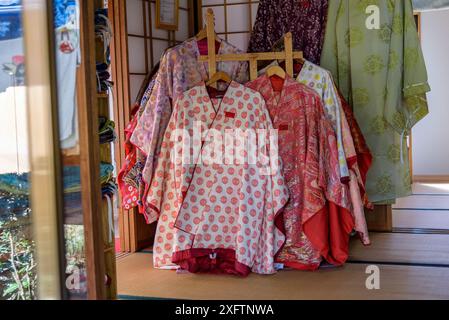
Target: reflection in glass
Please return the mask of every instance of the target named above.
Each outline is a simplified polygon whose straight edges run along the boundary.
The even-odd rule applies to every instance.
[[[81,62],[81,57],[79,41],[80,37],[79,22],[79,5],[77,0],[53,0],[54,16],[55,48],[57,84],[59,129],[60,146],[63,162],[64,208],[64,228],[66,263],[65,271],[66,275],[66,291],[68,299],[87,299],[86,271],[82,201],[81,196],[80,156],[77,111],[77,70]]]
[[[31,300],[36,298],[37,290],[37,280],[35,256],[35,245],[33,239],[31,221],[29,172],[30,168],[29,161],[28,143],[24,54],[22,31],[22,6],[20,0],[0,1],[0,146],[0,299],[21,300]]]

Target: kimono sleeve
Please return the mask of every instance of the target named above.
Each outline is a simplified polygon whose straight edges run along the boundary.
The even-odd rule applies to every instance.
[[[162,210],[170,210],[174,209],[174,203],[175,199],[172,197],[167,197],[168,194],[176,194],[176,187],[172,175],[174,146],[173,137],[174,137],[178,114],[178,106],[183,103],[184,99],[179,99],[174,108],[174,111],[170,120],[168,127],[163,136],[160,152],[154,168],[154,174],[151,182],[149,185],[147,195],[145,201],[146,206],[145,215],[148,224],[157,221]]]
[[[268,135],[267,152],[269,156],[270,167],[269,171],[263,170],[266,175],[265,204],[265,211],[262,218],[260,235],[257,249],[256,258],[251,271],[262,274],[270,274],[275,272],[274,264],[275,258],[282,248],[285,242],[285,234],[283,222],[282,210],[288,201],[289,197],[288,189],[282,173],[283,169],[282,161],[277,151],[278,138],[271,121],[268,111],[265,106],[265,102],[262,103],[264,111],[261,118],[261,122]]]
[[[150,183],[153,173],[154,158],[158,155],[162,141],[162,134],[165,130],[168,124],[172,110],[172,87],[173,81],[172,77],[173,71],[173,59],[170,59],[170,50],[162,58],[160,67],[153,89],[142,114],[139,119],[136,127],[131,138],[131,142],[147,156],[147,160],[143,172],[143,179],[146,183]]]
[[[406,129],[409,130],[418,122],[426,116],[429,112],[426,95],[426,93],[431,91],[428,81],[427,71],[418,33],[416,27],[411,0],[406,0],[404,11],[406,20],[404,34],[405,51],[404,58],[404,79],[403,90],[406,118]]]
[[[385,107],[385,114],[387,122],[395,129],[397,133],[404,135],[418,122],[428,114],[428,106],[426,97],[426,93],[430,91],[430,87],[428,83],[427,72],[419,38],[414,18],[411,0],[405,0],[401,1],[395,1],[394,13],[392,25],[393,33],[392,31],[388,71],[388,88],[386,96],[386,106],[397,106],[395,107]]]
[[[345,154],[344,143],[344,136],[345,134],[343,126],[344,124],[342,118],[344,115],[338,93],[332,77],[331,72],[325,71],[323,75],[325,82],[325,89],[323,93],[323,103],[325,107],[325,110],[328,110],[327,114],[331,121],[333,127],[337,135],[337,140],[338,156],[340,172],[340,178],[343,183],[349,181],[349,172],[347,160],[347,155]]]

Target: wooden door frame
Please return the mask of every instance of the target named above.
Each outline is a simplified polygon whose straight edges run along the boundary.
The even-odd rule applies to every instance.
[[[93,22],[95,18],[95,2],[90,0],[80,0],[80,30],[81,64],[77,71],[77,90],[78,112],[79,132],[81,187],[84,228],[88,300],[102,300],[106,298],[105,277],[104,243],[103,238],[102,203],[101,187],[99,183],[100,179],[100,151],[98,127],[98,105],[97,94],[96,61],[95,26]]]
[[[26,70],[26,94],[28,141],[30,168],[30,199],[32,214],[32,237],[36,247],[35,258],[38,266],[37,270],[38,288],[37,298],[43,300],[59,300],[64,298],[65,264],[63,226],[63,200],[61,174],[61,161],[59,145],[57,89],[54,51],[53,6],[46,1],[36,1],[24,0],[22,11],[23,39]]]

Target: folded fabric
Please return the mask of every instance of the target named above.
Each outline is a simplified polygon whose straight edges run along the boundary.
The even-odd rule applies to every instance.
[[[115,125],[114,121],[112,121],[106,118],[100,116],[99,120],[99,124],[100,130],[99,128],[100,144],[102,144],[112,142],[116,139],[115,126]]]

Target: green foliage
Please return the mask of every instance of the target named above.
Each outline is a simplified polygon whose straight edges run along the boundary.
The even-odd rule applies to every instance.
[[[8,219],[0,222],[0,296],[2,299],[15,300],[32,300],[36,299],[37,276],[36,269],[36,265],[34,256],[35,252],[35,245],[30,236],[30,216],[28,215],[19,219],[15,215],[11,215]]]

